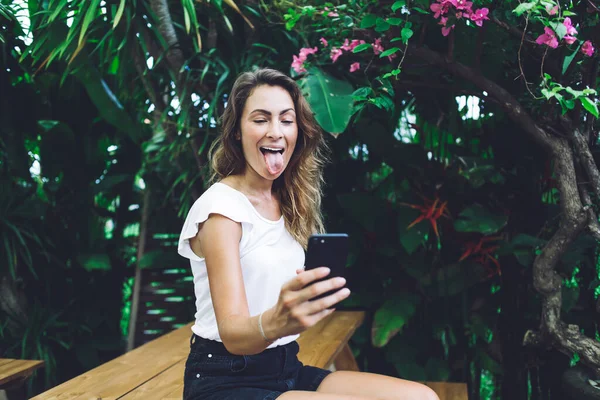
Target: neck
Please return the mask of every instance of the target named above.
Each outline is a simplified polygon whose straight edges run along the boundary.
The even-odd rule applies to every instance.
[[[273,181],[265,179],[254,171],[251,167],[247,165],[244,173],[239,176],[239,183],[242,189],[248,194],[269,197],[271,196],[273,187]]]

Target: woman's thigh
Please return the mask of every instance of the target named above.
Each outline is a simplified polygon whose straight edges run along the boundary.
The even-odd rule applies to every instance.
[[[301,391],[291,390],[293,391],[288,391],[280,395],[276,400],[377,400],[372,397],[366,397],[351,395],[340,394],[326,393],[312,392],[308,391]]]
[[[360,396],[371,399],[382,400],[440,400],[434,391],[425,385],[418,383],[382,375],[362,372],[344,371],[337,371],[328,375],[317,389],[317,393]]]

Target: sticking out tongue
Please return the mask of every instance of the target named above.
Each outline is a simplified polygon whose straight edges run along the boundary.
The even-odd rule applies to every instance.
[[[264,156],[268,171],[274,175],[278,174],[282,171],[283,167],[283,155],[279,152],[264,151]]]

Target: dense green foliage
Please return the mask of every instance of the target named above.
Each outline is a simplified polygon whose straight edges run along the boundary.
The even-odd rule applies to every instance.
[[[127,303],[135,268],[156,268],[184,260],[158,249],[138,258],[140,239],[178,231],[183,216],[205,187],[207,150],[218,131],[218,119],[237,73],[255,67],[272,67],[288,72],[300,82],[333,151],[326,178],[325,209],[327,230],[349,232],[353,243],[348,272],[353,291],[350,303],[369,310],[368,319],[351,343],[362,369],[417,380],[469,381],[471,398],[547,398],[558,395],[559,375],[576,355],[522,347],[524,332],[540,325],[540,297],[533,288],[532,263],[556,231],[561,212],[555,163],[492,91],[498,86],[519,102],[527,116],[554,133],[565,116],[587,133],[591,150],[596,151],[597,127],[598,51],[588,57],[582,50],[589,39],[598,38],[599,14],[592,1],[475,1],[472,10],[489,9],[489,20],[465,17],[447,3],[445,29],[442,33],[434,1],[277,2],[93,0],[1,1],[0,8],[0,245],[3,249],[0,294],[0,353],[16,357],[46,359],[45,379],[34,380],[34,393],[86,370],[123,351],[127,328]],[[577,324],[588,337],[597,337],[595,305],[600,285],[595,240],[583,232],[560,258],[557,270],[564,281],[562,309],[565,322]],[[535,43],[547,27],[562,44],[553,50],[550,35]],[[577,40],[566,44],[569,34],[567,16],[577,28]],[[497,86],[482,90],[480,75]],[[471,67],[468,77],[452,65]]]

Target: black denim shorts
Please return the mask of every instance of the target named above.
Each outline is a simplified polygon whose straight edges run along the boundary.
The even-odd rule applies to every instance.
[[[299,347],[296,341],[264,351],[255,355],[236,355],[229,353],[221,342],[204,339],[194,334],[190,340],[191,348],[185,367],[184,384],[184,400],[273,400],[283,393],[290,390],[315,391],[330,371],[310,366],[304,366],[297,358]]]

